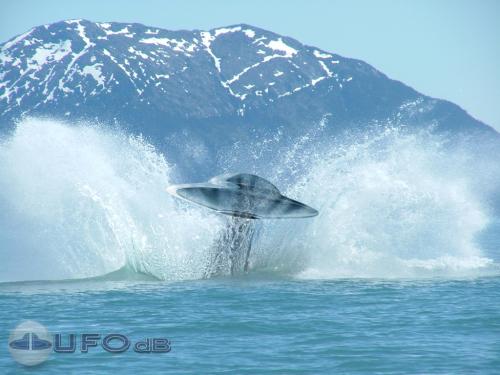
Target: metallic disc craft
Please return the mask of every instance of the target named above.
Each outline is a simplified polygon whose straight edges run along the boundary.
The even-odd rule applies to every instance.
[[[235,274],[248,271],[252,241],[255,231],[255,219],[309,218],[318,215],[318,211],[302,203],[284,196],[272,183],[256,175],[240,173],[223,175],[212,178],[206,183],[198,183],[169,186],[166,191],[179,198],[216,211],[223,214],[231,216],[227,226],[217,242],[212,259],[205,273],[206,277],[228,274]]]
[[[170,186],[167,191],[171,194],[180,198],[230,216],[252,219],[306,218],[316,216],[318,211],[302,203],[289,198],[281,194],[279,190],[271,183],[263,178],[250,174],[233,174],[214,177],[206,183],[199,183]]]

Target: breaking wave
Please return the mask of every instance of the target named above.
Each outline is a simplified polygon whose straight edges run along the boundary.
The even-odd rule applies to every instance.
[[[253,270],[310,278],[366,277],[382,278],[485,275],[497,272],[496,253],[481,246],[479,238],[498,219],[487,197],[499,186],[497,161],[483,157],[480,162],[463,147],[450,146],[445,139],[426,131],[414,132],[388,127],[355,135],[330,138],[323,136],[324,122],[292,144],[283,143],[283,134],[279,132],[246,148],[228,149],[218,154],[221,171],[239,171],[254,172],[272,180],[286,194],[319,209],[321,215],[311,220],[281,220],[260,222],[251,259]],[[125,267],[165,280],[201,279],[213,245],[224,226],[224,218],[174,199],[164,191],[169,184],[183,182],[182,172],[174,168],[175,155],[162,154],[140,137],[88,124],[70,125],[56,121],[30,118],[21,121],[13,134],[0,142],[0,281],[40,280],[96,277]]]

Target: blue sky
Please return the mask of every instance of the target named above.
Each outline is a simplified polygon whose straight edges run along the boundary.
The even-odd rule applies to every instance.
[[[215,0],[211,1],[191,0],[150,0],[132,1],[102,0],[71,1],[57,0],[4,0],[0,6],[0,41],[4,41],[35,26],[70,18],[84,18],[95,21],[114,21],[137,22],[169,29],[205,29],[239,23],[247,23],[293,37],[304,43],[346,56],[364,60],[394,79],[400,80],[425,94],[457,103],[475,117],[500,130],[500,1],[494,0],[329,0],[283,0]]]

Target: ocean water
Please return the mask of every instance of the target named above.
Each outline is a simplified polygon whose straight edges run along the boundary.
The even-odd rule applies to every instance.
[[[213,175],[231,171],[255,172],[275,183],[285,194],[317,208],[321,214],[311,220],[272,220],[259,222],[250,259],[250,272],[246,275],[203,280],[203,273],[217,239],[226,224],[225,218],[174,199],[165,192],[167,185],[186,182],[187,172],[177,169],[175,155],[159,151],[143,138],[91,124],[73,124],[31,118],[23,120],[14,132],[0,141],[0,373],[148,373],[351,374],[491,374],[500,373],[500,154],[498,144],[449,138],[425,130],[411,132],[400,126],[386,126],[367,132],[326,138],[322,122],[298,140],[286,143],[281,132],[247,146],[217,151],[219,168]],[[9,352],[10,333],[25,320],[37,321],[52,334],[76,335],[76,353],[50,353],[47,361],[30,368],[16,362]],[[108,353],[100,344],[85,353],[80,352],[81,334],[123,334],[133,343],[124,353]],[[136,353],[133,344],[151,337],[171,340],[169,353]],[[199,156],[199,144],[192,152]]]
[[[72,333],[97,332],[104,334],[119,332],[135,339],[147,337],[168,337],[172,347],[169,353],[138,354],[130,350],[121,354],[110,354],[99,348],[91,348],[87,354],[51,354],[47,361],[35,368],[26,368],[14,362],[3,344],[1,350],[0,367],[5,374],[39,373],[58,374],[76,373],[99,374],[115,372],[126,373],[206,374],[218,373],[261,374],[333,374],[338,373],[367,374],[497,374],[500,367],[500,278],[483,278],[463,280],[312,280],[260,277],[254,275],[237,279],[173,282],[88,281],[84,282],[11,284],[0,286],[2,343],[6,342],[9,332],[21,318],[33,319],[43,324],[52,332]]]

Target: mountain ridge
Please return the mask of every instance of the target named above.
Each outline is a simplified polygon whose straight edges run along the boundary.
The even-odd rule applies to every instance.
[[[285,126],[296,131],[329,115],[329,128],[332,132],[374,121],[389,121],[414,126],[432,125],[441,130],[495,132],[491,127],[475,119],[453,103],[421,94],[402,82],[390,78],[367,63],[303,44],[295,39],[243,23],[205,30],[168,30],[136,23],[113,22],[94,22],[77,18],[36,27],[0,45],[0,125],[8,126],[21,117],[28,115],[54,116],[74,120],[85,118],[125,124],[134,131],[163,136],[184,126],[210,126],[211,122],[257,126],[263,123],[268,127]]]

